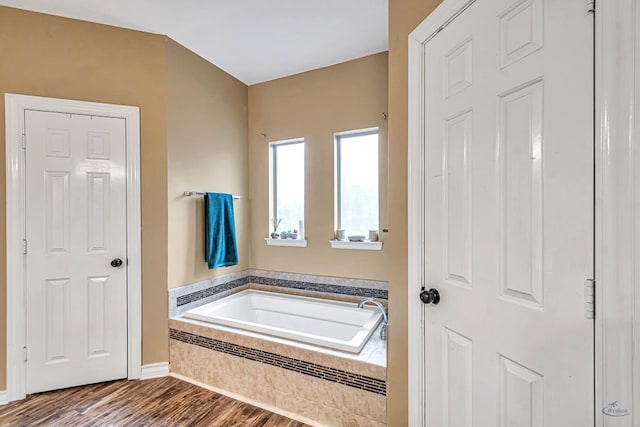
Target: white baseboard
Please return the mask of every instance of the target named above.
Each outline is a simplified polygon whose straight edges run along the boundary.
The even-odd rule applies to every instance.
[[[293,413],[277,407],[258,401],[254,400],[232,392],[205,384],[179,374],[173,373],[168,374],[173,377],[192,384],[220,394],[231,398],[263,409],[303,423],[312,427],[326,427],[316,421],[315,421],[301,415]]]
[[[159,363],[149,364],[141,366],[141,371],[140,380],[144,380],[163,377],[169,376],[170,371],[169,368],[169,362],[161,362]]]
[[[0,390],[0,405],[5,405],[10,402],[9,401],[8,398],[8,394],[6,390]]]

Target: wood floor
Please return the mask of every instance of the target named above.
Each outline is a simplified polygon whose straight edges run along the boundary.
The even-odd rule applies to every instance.
[[[237,427],[253,426],[276,427],[298,427],[304,424],[193,385],[171,377],[165,377],[143,381],[131,381],[123,380],[30,395],[24,400],[0,406],[0,426],[214,426]]]

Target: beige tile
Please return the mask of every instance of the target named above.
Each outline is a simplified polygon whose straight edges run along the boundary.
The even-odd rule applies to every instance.
[[[320,390],[321,395],[320,398],[323,404],[340,409],[346,412],[352,413],[383,422],[386,420],[386,397],[378,394],[373,393],[336,383],[320,380],[315,381],[313,389]],[[310,390],[302,386],[299,392],[303,395],[307,396]]]
[[[296,395],[278,391],[276,394],[276,407],[302,415],[322,424],[329,426],[341,426],[343,415],[342,411],[328,406],[321,405],[316,402],[308,400]]]
[[[336,392],[335,383],[282,369],[277,372],[276,389],[286,393],[290,393],[305,399],[315,401],[325,406],[342,407],[336,404],[336,399],[340,400],[340,395],[335,395]]]
[[[258,362],[170,339],[170,359],[172,371],[192,379],[269,404],[275,405],[279,399],[287,401],[285,396],[293,396],[301,402],[297,404],[304,409],[307,413],[285,408],[323,423],[331,419],[334,425],[357,425],[369,419],[378,423],[386,423],[386,398],[387,397]],[[172,321],[172,327],[192,333],[231,342],[239,336],[186,322]],[[305,360],[302,353],[287,352],[287,346],[279,347],[277,343],[268,343],[274,352]],[[317,407],[314,416],[308,414],[312,407]],[[340,366],[341,361],[334,362],[334,366]],[[322,366],[330,366],[329,362],[325,361]],[[264,342],[256,344],[265,347]]]
[[[347,427],[385,427],[387,426],[386,422],[381,422],[354,414],[347,413],[343,413],[341,421],[342,426]]]
[[[330,406],[320,404],[314,401],[302,398],[297,395],[278,391],[276,395],[276,406],[282,409],[303,415],[323,424],[330,426],[349,427],[381,427],[386,426],[386,420],[381,421],[351,413],[346,412],[340,409]]]
[[[311,400],[316,400],[326,404],[329,400],[323,400],[324,384],[326,381],[305,375],[283,369],[281,369],[276,372],[276,377],[275,386],[277,390],[287,393],[292,393]]]
[[[170,328],[206,337],[268,352],[306,361],[324,366],[381,379],[386,379],[386,367],[375,364],[366,363],[366,360],[376,348],[375,344],[364,349],[361,355],[365,360],[358,360],[336,356],[324,353],[301,348],[248,336],[229,332],[196,324],[186,321],[171,319]]]
[[[171,371],[176,373],[210,385],[215,386],[217,382],[219,370],[219,362],[217,358],[212,356],[209,350],[183,343],[177,342],[172,340],[170,344],[170,353]]]
[[[344,411],[372,419],[379,422],[386,422],[386,396],[381,395],[353,388],[338,385],[342,391],[342,399],[338,402],[336,402],[336,406],[344,409]]]
[[[258,362],[252,361],[246,361],[243,365],[243,370],[237,374],[247,385],[258,384],[274,389],[276,388],[277,373],[279,371],[283,369]]]
[[[258,362],[251,361],[230,355],[172,340],[170,347],[170,352],[172,371],[179,374],[203,383],[245,396],[249,398],[273,405],[275,401],[275,390],[271,385],[275,376],[271,369],[276,369]]]
[[[336,383],[289,371],[283,369],[277,372],[277,381],[274,386],[278,391],[293,394],[304,399],[317,402],[322,405],[340,409],[347,412],[373,419],[380,422],[386,422],[386,396],[373,393]]]
[[[276,404],[276,390],[257,382],[248,382],[241,378],[234,377],[229,375],[230,376],[224,376],[220,383],[219,388],[232,392],[245,397],[251,399],[273,406]]]

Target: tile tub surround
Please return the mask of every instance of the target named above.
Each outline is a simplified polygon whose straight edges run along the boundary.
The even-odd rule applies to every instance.
[[[262,290],[271,290],[301,295],[352,301],[357,301],[363,298],[372,297],[383,301],[387,299],[387,282],[378,281],[298,274],[249,269],[241,272],[219,277],[174,289],[169,290],[169,317],[175,317],[190,309],[218,299],[244,289],[251,287]]]
[[[278,354],[242,346],[174,329],[170,329],[170,339],[202,347],[270,365],[306,375],[345,385],[354,388],[386,396],[386,380],[374,378],[320,365]]]
[[[198,282],[177,288],[170,289],[168,293],[169,303],[169,318],[174,317],[190,309],[221,298],[236,292],[240,290],[248,288],[249,281],[247,279],[250,274],[250,270],[246,270]]]
[[[172,372],[200,382],[304,416],[326,425],[358,425],[369,426],[386,425],[386,367],[357,360],[339,357],[321,352],[209,327],[195,321],[172,319],[170,323],[171,334],[170,345],[170,356]]]

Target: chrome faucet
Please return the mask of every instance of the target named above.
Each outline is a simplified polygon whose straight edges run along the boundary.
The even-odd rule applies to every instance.
[[[377,306],[382,313],[383,317],[383,322],[380,333],[380,337],[383,341],[387,339],[388,315],[387,309],[378,301],[373,298],[366,298],[358,303],[358,308],[363,308],[367,303],[371,303]]]

